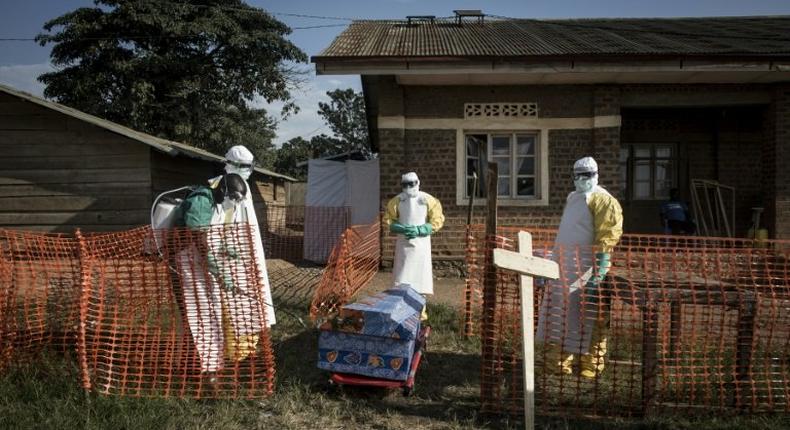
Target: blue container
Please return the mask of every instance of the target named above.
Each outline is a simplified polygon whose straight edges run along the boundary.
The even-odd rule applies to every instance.
[[[409,286],[400,286],[342,307],[339,316],[323,327],[319,337],[319,348],[318,367],[332,372],[349,373],[394,380],[407,380],[416,340],[420,327],[420,316],[426,300]]]

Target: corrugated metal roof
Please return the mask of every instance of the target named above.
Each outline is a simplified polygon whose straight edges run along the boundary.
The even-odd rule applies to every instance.
[[[157,150],[174,156],[180,153],[188,157],[198,159],[215,162],[224,162],[225,158],[205,150],[182,143],[159,138],[86,113],[55,102],[45,100],[27,93],[4,85],[0,85],[0,91],[83,121],[150,146]],[[269,176],[295,182],[295,178],[280,174],[260,167],[255,167],[256,172]]]
[[[572,19],[560,20],[512,19],[495,19],[488,17],[481,23],[470,21],[457,24],[455,20],[446,19],[408,24],[404,21],[355,21],[313,60],[351,58],[451,57],[533,57],[556,56],[680,55],[711,56],[790,56],[790,16],[749,17]]]

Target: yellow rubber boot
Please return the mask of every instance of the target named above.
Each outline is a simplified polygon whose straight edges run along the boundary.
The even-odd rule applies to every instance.
[[[560,346],[551,344],[546,344],[544,354],[538,355],[537,359],[547,371],[557,374],[563,374],[570,375],[573,371],[572,367],[574,358],[574,355],[564,352]]]
[[[425,303],[421,313],[420,319],[421,323],[425,323],[428,319],[427,306],[427,295],[425,294],[421,294],[424,299],[425,299]]]
[[[605,320],[596,321],[591,342],[590,353],[580,355],[580,375],[586,378],[593,379],[602,373],[605,367],[605,358],[607,351],[607,344],[608,328]]]

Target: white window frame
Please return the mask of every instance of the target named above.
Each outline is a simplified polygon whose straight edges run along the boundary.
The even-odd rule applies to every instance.
[[[678,156],[678,145],[670,142],[642,142],[640,143],[634,143],[629,145],[629,153],[628,166],[630,174],[627,177],[627,188],[630,201],[642,202],[667,200],[669,196],[658,196],[656,192],[657,161],[669,161],[673,167],[669,180],[671,184],[670,188],[677,187],[678,181],[678,171],[679,167]],[[650,176],[648,180],[650,191],[648,197],[636,197],[636,165],[637,161],[648,161]],[[657,147],[666,147],[670,149],[671,153],[671,157],[657,157],[656,152]],[[637,148],[649,149],[650,156],[646,157],[636,157],[636,152]]]
[[[488,160],[491,160],[492,145],[491,140],[494,135],[510,134],[512,139],[517,135],[531,135],[535,137],[535,184],[536,196],[514,196],[516,192],[516,181],[518,176],[515,170],[515,161],[517,157],[514,155],[517,145],[511,144],[511,197],[498,196],[498,204],[502,206],[549,206],[549,171],[548,129],[520,128],[511,129],[487,128],[457,129],[457,146],[456,203],[460,206],[466,206],[470,203],[466,190],[467,186],[466,171],[467,165],[466,142],[466,136],[470,134],[487,134],[487,146]],[[487,198],[475,198],[473,205],[486,205]],[[485,183],[478,183],[478,187],[486,187]]]

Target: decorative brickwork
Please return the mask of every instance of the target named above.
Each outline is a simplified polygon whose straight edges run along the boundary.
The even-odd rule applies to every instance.
[[[466,103],[464,110],[465,118],[496,118],[519,117],[538,117],[538,108],[537,103]]]

